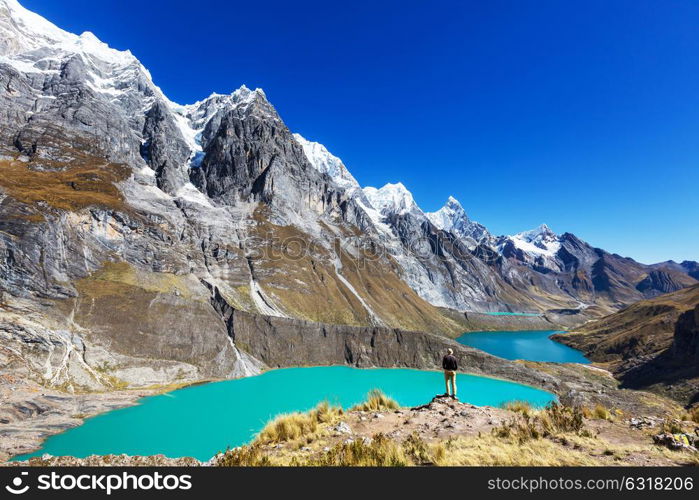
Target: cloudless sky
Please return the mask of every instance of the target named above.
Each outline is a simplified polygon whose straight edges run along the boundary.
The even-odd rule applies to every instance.
[[[699,258],[699,1],[519,0],[385,2],[170,0],[20,0],[23,5],[71,32],[91,31],[112,47],[131,50],[151,72],[154,80],[172,100],[185,104],[207,97],[211,92],[228,93],[240,86],[262,87],[291,130],[322,143],[342,159],[361,184],[379,186],[389,182],[403,181],[425,211],[437,210],[451,194],[461,201],[470,216],[497,234],[511,234],[547,222],[555,232],[572,232],[596,246],[645,262]]]

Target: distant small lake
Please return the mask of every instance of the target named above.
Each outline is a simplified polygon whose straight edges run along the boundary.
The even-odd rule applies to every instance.
[[[13,459],[20,460],[46,453],[57,456],[67,455],[81,457],[93,454],[165,455],[171,457],[191,456],[203,460],[209,459],[217,452],[249,442],[271,418],[282,413],[309,410],[323,400],[348,408],[364,399],[369,390],[378,388],[404,406],[415,406],[429,402],[433,396],[444,392],[443,374],[439,372],[404,369],[359,369],[341,366],[273,369],[257,376],[189,387],[164,394],[145,398],[136,406],[116,410],[87,419],[83,425],[48,438],[41,450]],[[526,385],[474,375],[458,374],[457,378],[458,394],[461,400],[478,405],[498,406],[510,400],[524,400],[540,408],[556,398],[553,394]]]
[[[580,351],[550,339],[551,335],[559,332],[554,330],[534,331],[484,331],[467,333],[456,339],[459,343],[473,347],[503,358],[513,360],[517,359],[552,362],[589,363]]]

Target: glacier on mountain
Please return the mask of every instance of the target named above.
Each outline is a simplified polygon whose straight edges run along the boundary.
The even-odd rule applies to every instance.
[[[415,202],[412,193],[400,182],[395,183],[388,183],[379,189],[369,186],[362,189],[365,195],[374,208],[384,215],[392,214],[401,215],[412,212],[421,212],[419,208]]]
[[[293,135],[295,139],[303,148],[305,154],[311,164],[320,172],[328,175],[338,186],[348,190],[355,190],[359,189],[359,184],[348,170],[340,159],[329,152],[326,147],[317,142],[309,141],[299,134],[295,132]]]

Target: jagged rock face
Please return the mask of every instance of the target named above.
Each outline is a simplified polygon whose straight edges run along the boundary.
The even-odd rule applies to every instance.
[[[180,133],[170,111],[164,102],[159,100],[146,112],[143,128],[143,143],[140,149],[141,155],[149,166],[154,170],[157,181],[157,186],[166,193],[175,193],[187,183],[188,179],[184,168],[191,154],[191,150]]]
[[[328,177],[321,174],[310,165],[301,147],[261,92],[255,91],[244,97],[248,102],[219,114],[207,124],[202,136],[203,159],[199,167],[192,168],[190,176],[195,185],[213,199],[228,204],[252,199],[262,201],[268,204],[279,202],[300,212],[306,207],[310,207],[319,214],[338,207],[342,199],[342,191],[330,183]]]
[[[56,70],[50,70],[40,78],[31,78],[16,71],[14,67],[0,63],[0,83],[6,90],[1,97],[3,109],[2,136],[4,144],[11,143],[21,154],[43,161],[46,168],[50,168],[52,161],[70,161],[70,150],[74,149],[103,156],[105,151],[109,151],[107,158],[117,162],[133,161],[135,157],[133,149],[138,143],[121,114],[113,112],[112,106],[103,101],[87,86],[84,62],[75,56],[59,64]],[[22,94],[22,99],[16,99],[15,94]]]
[[[530,301],[520,295],[501,278],[495,267],[480,259],[458,238],[454,237],[452,233],[440,231],[421,213],[406,212],[400,215],[394,213],[388,215],[385,220],[397,235],[402,252],[396,256],[411,275],[408,279],[412,286],[421,291],[433,303],[462,310],[475,308],[489,310],[497,300],[522,306]]]

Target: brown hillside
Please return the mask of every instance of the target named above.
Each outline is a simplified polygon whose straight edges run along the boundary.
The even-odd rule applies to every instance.
[[[555,335],[555,339],[583,351],[589,359],[610,369],[625,387],[652,389],[671,396],[687,404],[695,404],[699,395],[699,366],[694,359],[685,352],[696,345],[695,328],[690,320],[697,315],[692,312],[699,308],[699,284],[691,287],[637,303],[616,313],[586,324],[572,333]]]

